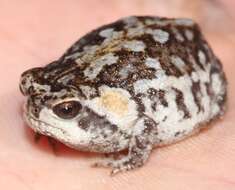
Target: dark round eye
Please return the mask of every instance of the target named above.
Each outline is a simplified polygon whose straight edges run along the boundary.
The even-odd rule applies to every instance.
[[[53,107],[53,112],[59,117],[65,119],[71,119],[78,115],[79,111],[83,108],[82,107],[80,103],[76,101],[66,101],[68,102],[63,102],[58,104]]]

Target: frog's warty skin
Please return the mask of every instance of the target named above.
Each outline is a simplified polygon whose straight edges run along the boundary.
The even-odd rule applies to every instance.
[[[107,153],[115,153],[127,149],[129,153],[119,160],[109,159],[95,164],[112,167],[114,173],[139,167],[145,163],[149,156],[153,147],[172,143],[187,137],[200,129],[207,123],[223,115],[225,110],[227,84],[221,63],[217,58],[201,33],[198,25],[189,19],[171,19],[159,17],[144,16],[140,17],[131,16],[101,27],[90,32],[75,43],[57,60],[41,68],[34,68],[23,73],[20,82],[21,92],[28,97],[25,110],[25,117],[30,127],[38,133],[50,136],[69,146],[80,150]],[[78,114],[71,117],[60,118],[53,110],[54,106],[67,101],[77,101],[81,107]],[[65,110],[65,114],[70,110]]]

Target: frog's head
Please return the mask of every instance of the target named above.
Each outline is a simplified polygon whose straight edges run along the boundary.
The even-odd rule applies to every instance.
[[[108,152],[116,146],[116,150],[124,148],[127,144],[123,144],[121,148],[118,142],[120,137],[118,125],[114,124],[104,115],[97,113],[97,110],[94,110],[90,98],[87,97],[82,89],[83,88],[66,85],[63,81],[59,82],[51,79],[46,75],[48,74],[44,68],[35,68],[22,73],[20,81],[20,89],[23,95],[24,95],[28,98],[24,111],[25,120],[32,129],[37,132],[54,138],[70,146],[83,150],[87,150],[101,152]],[[112,147],[110,143],[114,144]]]

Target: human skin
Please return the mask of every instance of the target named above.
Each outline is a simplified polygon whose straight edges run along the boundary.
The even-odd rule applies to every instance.
[[[101,1],[89,0],[84,1],[74,0],[44,0],[36,1],[10,0],[0,0],[0,67],[0,184],[0,189],[36,190],[47,189],[68,190],[93,189],[98,190],[109,189],[113,190],[124,189],[147,189],[175,190],[179,189],[202,190],[211,188],[216,189],[230,190],[235,189],[235,126],[235,99],[233,95],[235,91],[235,76],[233,72],[235,68],[234,62],[235,58],[235,30],[233,24],[235,16],[234,12],[235,2],[231,0],[221,1],[218,9],[221,13],[220,22],[206,17],[207,14],[197,14],[205,4],[200,4],[200,0],[193,7],[186,9],[187,5],[183,4],[183,0],[171,0],[167,4],[162,0],[132,0],[128,1],[120,0],[105,0]],[[75,41],[85,33],[101,25],[115,20],[121,17],[133,14],[138,15],[161,15],[173,17],[187,16],[195,19],[200,22],[201,27],[206,37],[223,64],[229,85],[228,94],[228,110],[222,119],[209,125],[206,129],[199,134],[173,145],[155,149],[152,153],[149,160],[142,168],[119,174],[113,177],[109,177],[110,170],[105,168],[91,168],[90,166],[97,155],[73,150],[59,143],[56,144],[56,152],[55,154],[44,136],[38,143],[34,143],[34,134],[22,120],[22,106],[25,99],[20,93],[18,86],[20,74],[27,69],[44,65],[56,59]],[[167,5],[175,5],[170,7]],[[201,17],[198,15],[206,15]]]

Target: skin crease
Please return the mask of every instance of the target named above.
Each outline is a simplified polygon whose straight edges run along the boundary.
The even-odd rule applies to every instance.
[[[99,2],[91,0],[83,1],[66,0],[54,1],[27,1],[14,0],[10,1],[0,0],[0,56],[1,60],[0,89],[0,120],[1,124],[0,131],[0,189],[17,189],[21,190],[28,189],[97,189],[142,189],[143,185],[147,189],[192,189],[235,189],[235,161],[235,129],[233,124],[235,120],[235,100],[231,97],[235,92],[235,80],[233,70],[235,69],[234,60],[235,37],[233,24],[235,19],[234,9],[235,4],[233,0],[218,1],[217,6],[223,7],[210,9],[215,13],[219,11],[221,15],[221,23],[208,17],[208,14],[204,14],[205,6],[210,7],[215,6],[199,0],[191,6],[185,5],[183,0],[171,0],[165,4],[163,0],[153,1],[132,0],[127,3],[123,0],[106,1]],[[22,106],[24,98],[20,93],[18,87],[19,77],[22,72],[29,68],[44,65],[56,59],[79,37],[92,29],[121,17],[134,14],[143,15],[149,14],[173,17],[187,16],[199,21],[205,35],[216,54],[222,61],[229,82],[228,101],[228,110],[223,119],[212,124],[210,129],[179,143],[153,151],[147,164],[140,169],[120,174],[114,177],[109,176],[109,170],[102,168],[91,168],[90,164],[98,155],[78,152],[58,143],[56,156],[44,137],[38,144],[34,143],[32,131],[22,122]],[[202,14],[197,13],[202,10]]]

